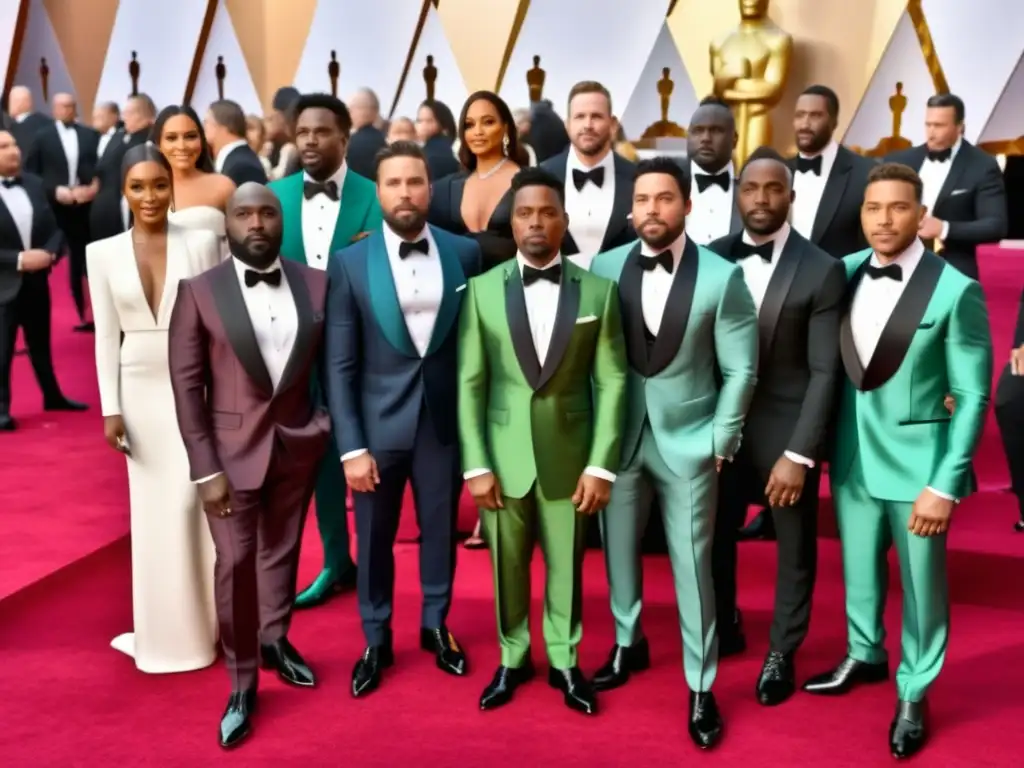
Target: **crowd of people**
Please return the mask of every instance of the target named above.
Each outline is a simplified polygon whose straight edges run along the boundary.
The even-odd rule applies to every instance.
[[[944,540],[956,506],[972,489],[971,465],[989,400],[993,352],[974,248],[1006,232],[1006,203],[997,162],[962,138],[964,104],[951,94],[928,101],[926,144],[880,161],[853,153],[835,142],[840,103],[831,88],[811,85],[797,100],[793,120],[798,156],[788,159],[763,146],[735,167],[736,128],[730,107],[709,97],[688,125],[687,157],[630,161],[614,150],[620,134],[609,91],[598,82],[580,82],[570,92],[564,121],[547,103],[517,115],[492,91],[472,94],[456,119],[445,104],[427,101],[413,120],[382,121],[376,95],[364,89],[348,101],[281,88],[266,119],[249,118],[230,100],[212,103],[202,118],[186,104],[157,108],[145,94],[95,108],[93,129],[78,124],[72,96],[56,95],[51,120],[33,111],[27,88],[10,91],[11,130],[0,132],[0,429],[10,429],[10,363],[19,326],[48,409],[82,409],[62,394],[49,360],[49,270],[66,253],[81,332],[93,332],[105,438],[127,461],[131,508],[134,628],[112,642],[146,673],[184,672],[211,665],[220,646],[232,683],[218,738],[229,749],[250,735],[261,664],[295,687],[315,686],[316,675],[287,637],[291,614],[354,589],[367,647],[352,669],[351,694],[359,699],[378,688],[393,663],[394,544],[407,484],[411,486],[420,529],[421,645],[450,676],[467,673],[467,652],[447,626],[455,564],[457,509],[464,486],[481,512],[467,546],[491,549],[501,661],[479,701],[484,710],[505,706],[535,674],[529,625],[531,553],[538,542],[546,564],[543,634],[550,683],[573,711],[596,715],[599,693],[621,687],[650,666],[649,640],[642,627],[642,540],[652,511],[663,523],[682,633],[690,738],[703,749],[720,742],[724,722],[712,690],[720,660],[747,648],[736,585],[737,543],[750,504],[764,507],[759,529],[777,540],[779,563],[769,649],[755,687],[761,704],[779,706],[797,691],[796,655],[808,632],[815,578],[818,486],[827,461],[842,543],[849,651],[836,667],[803,682],[808,693],[836,696],[891,675],[882,639],[887,549],[896,546],[904,589],[902,650],[888,747],[896,758],[919,752],[928,736],[926,693],[942,667],[949,634]],[[582,565],[588,530],[596,527],[604,551],[615,642],[604,665],[589,676],[578,667]],[[324,550],[324,567],[312,584],[296,589],[300,539],[311,498]],[[345,498],[350,493],[357,537],[353,561]]]

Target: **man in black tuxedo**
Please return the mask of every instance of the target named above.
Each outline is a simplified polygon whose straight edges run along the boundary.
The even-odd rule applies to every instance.
[[[89,241],[89,207],[99,189],[99,183],[95,176],[99,138],[97,132],[76,122],[77,107],[74,97],[63,92],[54,96],[52,108],[55,121],[38,132],[26,156],[25,169],[42,178],[59,227],[65,236],[69,253],[71,290],[80,321],[76,331],[93,331],[92,322],[86,322],[85,277],[85,248]]]
[[[245,113],[235,101],[221,100],[211,103],[204,120],[204,128],[208,142],[215,159],[214,166],[216,171],[229,177],[238,187],[247,182],[267,184],[266,172],[256,152],[250,147],[246,138],[247,121]]]
[[[101,164],[106,156],[119,142],[123,143],[124,131],[119,108],[115,102],[103,102],[96,105],[93,110],[92,127],[99,135],[97,151],[97,167]]]
[[[365,178],[374,180],[376,169],[376,154],[387,145],[386,135],[376,125],[380,118],[380,106],[378,96],[369,88],[362,88],[351,97],[347,105],[352,119],[353,128],[348,145],[346,159],[349,168]]]
[[[924,185],[923,203],[928,211],[920,226],[920,236],[929,248],[969,277],[978,280],[979,274],[975,251],[978,245],[997,242],[1005,237],[1008,229],[1008,214],[1004,181],[996,159],[963,139],[965,109],[963,101],[953,94],[939,94],[928,99],[926,114],[926,144],[889,155],[885,161],[901,163],[917,171]]]
[[[699,245],[706,246],[713,241],[742,230],[742,223],[736,204],[736,186],[733,157],[737,136],[734,118],[730,107],[714,97],[703,99],[693,115],[687,130],[687,157],[690,174],[693,180],[692,209],[687,218],[687,236]]]
[[[588,270],[594,255],[633,241],[637,237],[630,220],[636,166],[613,151],[619,121],[613,116],[611,96],[607,88],[598,82],[584,81],[574,85],[569,94],[567,126],[571,145],[560,154],[541,163],[541,167],[556,176],[564,184],[566,212],[569,216],[569,228],[562,243],[561,253],[583,268]]]
[[[12,88],[8,97],[8,112],[13,122],[12,133],[19,146],[23,157],[27,156],[36,135],[43,128],[53,123],[47,115],[34,111],[34,102],[32,93],[27,87],[18,85]]]
[[[122,193],[121,163],[127,151],[146,142],[156,115],[156,108],[150,97],[144,94],[138,94],[128,98],[122,112],[123,129],[108,142],[98,160],[96,170],[98,190],[89,210],[90,241],[94,241],[117,235],[127,230],[131,225],[131,215]]]
[[[816,565],[818,482],[839,368],[839,329],[845,286],[845,265],[800,235],[787,223],[793,198],[792,173],[782,156],[767,147],[753,152],[738,178],[738,202],[745,231],[713,242],[709,248],[739,264],[758,309],[760,333],[758,380],[737,456],[721,468],[713,557],[720,654],[736,653],[745,646],[736,605],[736,533],[750,503],[768,504],[777,530],[778,556],[775,606],[768,653],[757,686],[758,701],[767,706],[782,703],[795,692],[794,656],[808,630]]]
[[[1013,528],[1019,533],[1024,533],[1024,293],[1022,293],[1009,361],[1003,370],[997,383],[994,400],[994,411],[1011,476],[1011,490],[1018,500],[1019,519]]]
[[[63,247],[63,238],[49,205],[42,180],[35,176],[21,173],[21,155],[13,134],[0,130],[0,431],[12,431],[17,426],[10,414],[11,394],[11,367],[17,330],[22,329],[30,361],[43,395],[45,410],[84,411],[86,406],[68,399],[63,395],[55,376],[52,360],[50,330],[51,301],[48,281],[50,269]]]

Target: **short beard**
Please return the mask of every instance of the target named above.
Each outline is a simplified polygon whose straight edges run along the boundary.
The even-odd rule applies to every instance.
[[[642,241],[651,249],[659,252],[665,250],[683,234],[684,230],[684,225],[674,228],[667,229],[664,235],[654,240],[648,240],[642,233],[638,233]]]
[[[385,222],[394,232],[402,237],[416,235],[422,231],[426,224],[426,214],[421,211],[417,211],[415,216],[411,217],[405,216],[401,218],[391,213],[386,212],[382,214]]]
[[[782,218],[772,219],[760,224],[744,220],[744,227],[751,233],[760,236],[768,236],[773,235],[779,231],[787,220],[787,216]]]
[[[227,239],[229,250],[234,257],[248,266],[258,270],[267,268],[279,257],[280,253],[281,238],[271,239],[265,252],[256,254],[251,251],[244,241],[233,240],[229,235]]]

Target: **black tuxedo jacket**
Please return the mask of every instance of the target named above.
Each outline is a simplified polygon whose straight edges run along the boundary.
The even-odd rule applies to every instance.
[[[611,217],[605,232],[601,252],[632,242],[637,237],[630,218],[636,169],[636,165],[617,154],[613,154],[615,174],[615,186],[614,199]],[[571,146],[563,152],[541,163],[540,167],[555,175],[565,186],[568,160],[568,153],[572,150]],[[567,256],[578,254],[579,249],[570,232],[567,232],[562,244],[561,253]]]
[[[845,265],[791,229],[771,278],[758,315],[760,333],[758,381],[744,427],[741,447],[765,479],[779,457],[787,450],[820,464],[825,454],[839,374],[839,333],[846,288]],[[725,258],[737,263],[742,234],[734,234],[715,241],[707,247]]]
[[[1003,177],[995,158],[966,141],[962,141],[960,147],[952,161],[947,177],[929,214],[949,223],[949,231],[940,255],[956,268],[973,279],[978,279],[979,275],[975,251],[978,245],[997,242],[1005,237],[1008,229],[1008,214]],[[886,161],[902,163],[919,172],[926,159],[926,146],[918,146],[889,155]]]
[[[11,119],[11,132],[19,146],[23,158],[27,157],[37,134],[45,127],[52,124],[52,119],[38,112],[29,113],[22,121]]]
[[[229,178],[238,186],[248,182],[254,182],[260,184],[267,184],[267,178],[265,170],[257,154],[247,145],[241,145],[232,150],[225,158],[221,173]]]
[[[810,238],[813,243],[833,257],[839,259],[868,247],[861,223],[860,214],[869,172],[878,162],[872,158],[861,156],[840,145],[819,202]],[[789,168],[796,174],[797,157],[788,159]]]
[[[131,135],[120,131],[111,138],[97,164],[96,176],[99,180],[100,188],[90,207],[90,240],[95,241],[122,233],[125,229],[121,208],[122,190],[121,165],[128,150],[145,143],[148,139],[150,130],[148,127]]]
[[[74,127],[78,137],[78,160],[76,169],[69,169],[66,155],[55,125],[53,122],[39,130],[27,155],[24,165],[26,170],[42,178],[50,199],[54,202],[57,188],[68,185],[71,172],[74,171],[80,185],[87,185],[91,183],[97,172],[99,135],[95,130],[76,123]]]
[[[23,187],[32,205],[33,216],[30,247],[45,250],[56,255],[63,251],[64,237],[58,226],[48,201],[47,194],[41,179],[29,173],[23,173],[21,177]],[[23,274],[17,268],[19,254],[26,249],[16,224],[4,201],[0,197],[0,305],[14,300],[20,290]]]
[[[372,180],[376,180],[376,154],[387,145],[386,137],[381,131],[372,126],[365,126],[352,133],[347,150],[346,158],[349,168],[365,178]]]

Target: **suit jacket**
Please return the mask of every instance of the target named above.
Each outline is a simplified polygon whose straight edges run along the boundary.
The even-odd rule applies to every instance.
[[[328,412],[313,405],[311,379],[322,347],[327,278],[321,271],[283,260],[282,267],[296,306],[298,323],[294,346],[280,382],[274,388],[260,352],[232,258],[212,269],[180,283],[168,330],[170,374],[180,432],[186,447],[193,481],[224,472],[234,490],[256,490],[263,485],[276,441],[280,441],[290,463],[314,467],[324,455],[331,430]]]
[[[41,129],[53,123],[52,119],[42,113],[34,112],[19,121],[12,118],[11,132],[19,146],[23,158],[28,156],[35,138]]]
[[[791,229],[768,285],[758,316],[759,342],[757,384],[746,416],[741,447],[751,458],[754,466],[766,475],[781,455],[788,451],[820,463],[824,455],[839,372],[839,327],[846,290],[846,271],[844,265]],[[734,263],[738,262],[742,234],[722,238],[710,244],[709,249]]]
[[[341,204],[329,253],[338,251],[352,243],[358,235],[378,229],[383,221],[374,183],[348,169],[341,190]],[[286,258],[306,264],[305,248],[302,231],[303,173],[299,172],[273,182],[269,186],[281,202],[284,228],[281,255]]]
[[[422,358],[413,344],[398,300],[383,233],[379,230],[333,256],[328,269],[330,288],[327,308],[326,359],[328,395],[341,455],[363,448],[375,452],[409,450],[414,444],[421,407],[427,407],[440,444],[457,445],[457,320],[468,280],[481,272],[480,248],[472,241],[433,227],[429,228],[440,258],[444,288],[428,350]]]
[[[90,207],[90,239],[94,241],[117,235],[125,231],[125,226],[121,204],[123,196],[121,170],[122,162],[127,151],[146,142],[149,135],[149,127],[132,135],[119,132],[112,137],[96,166],[96,176],[99,180],[100,188]]]
[[[840,259],[851,253],[864,249],[868,246],[861,223],[861,211],[868,175],[877,161],[871,158],[861,156],[840,145],[820,199],[810,238],[811,242],[836,259]],[[787,161],[792,171],[796,173],[797,158],[793,157]]]
[[[267,178],[265,170],[257,154],[247,145],[241,145],[236,147],[226,156],[220,172],[229,178],[238,186],[248,182],[254,182],[260,184],[267,184]]]
[[[841,322],[840,347],[845,374],[840,397],[835,452],[829,472],[834,485],[846,482],[855,457],[859,458],[867,491],[873,498],[912,503],[926,486],[960,499],[970,493],[971,461],[983,430],[992,378],[993,355],[987,310],[981,286],[927,250],[912,274],[867,366],[862,366],[855,348],[848,311]],[[863,276],[872,252],[868,250],[844,258],[851,299]],[[946,394],[952,394],[957,404],[951,416],[943,405]]]
[[[56,255],[64,248],[64,237],[58,226],[48,201],[42,179],[25,172],[21,177],[24,189],[32,205],[33,215],[30,244],[24,244],[15,222],[4,202],[0,198],[0,304],[5,304],[17,298],[25,273],[18,271],[18,256],[24,250],[34,248],[42,249]]]
[[[649,349],[641,300],[640,242],[597,255],[591,266],[592,273],[617,281],[629,362],[627,409],[622,444],[622,465],[627,465],[637,450],[645,421],[649,421],[658,448],[666,464],[683,479],[715,469],[715,457],[732,458],[739,447],[744,419],[757,383],[758,339],[758,315],[740,268],[688,239],[668,296],[661,328]]]
[[[438,180],[460,172],[461,166],[453,152],[453,142],[450,137],[437,135],[427,140],[422,147],[432,178]]]
[[[376,154],[388,144],[385,135],[374,126],[365,126],[352,133],[350,137],[346,156],[346,160],[350,168],[365,178],[373,180],[376,178]]]
[[[613,152],[613,159],[615,171],[615,187],[613,207],[610,219],[604,235],[601,252],[632,242],[637,238],[629,215],[632,211],[632,199],[636,168],[635,164]],[[565,186],[566,182],[569,152],[573,151],[571,146],[560,154],[541,163],[540,167],[555,175]],[[578,254],[579,248],[568,231],[562,243],[561,253],[566,256]]]
[[[1005,237],[1008,229],[1008,214],[1003,177],[995,158],[964,140],[952,161],[947,177],[930,214],[939,219],[949,222],[949,230],[940,256],[971,278],[977,279],[979,274],[975,251],[979,244],[998,242]],[[926,146],[918,146],[889,155],[887,161],[903,163],[919,171],[926,159]]]
[[[626,384],[626,361],[615,285],[564,260],[560,294],[549,348],[543,365],[539,362],[532,337],[518,260],[512,260],[468,281],[460,320],[458,382],[458,425],[464,470],[489,469],[495,473],[506,496],[523,499],[536,483],[548,500],[570,499],[585,468],[591,465],[614,473],[619,469]]]
[[[78,138],[78,160],[76,169],[69,169],[67,159],[55,123],[51,122],[39,130],[35,137],[25,161],[25,168],[42,178],[51,201],[55,201],[57,187],[67,186],[72,173],[76,176],[79,184],[86,185],[91,183],[96,173],[98,154],[99,133],[94,130],[77,123],[73,124]]]

